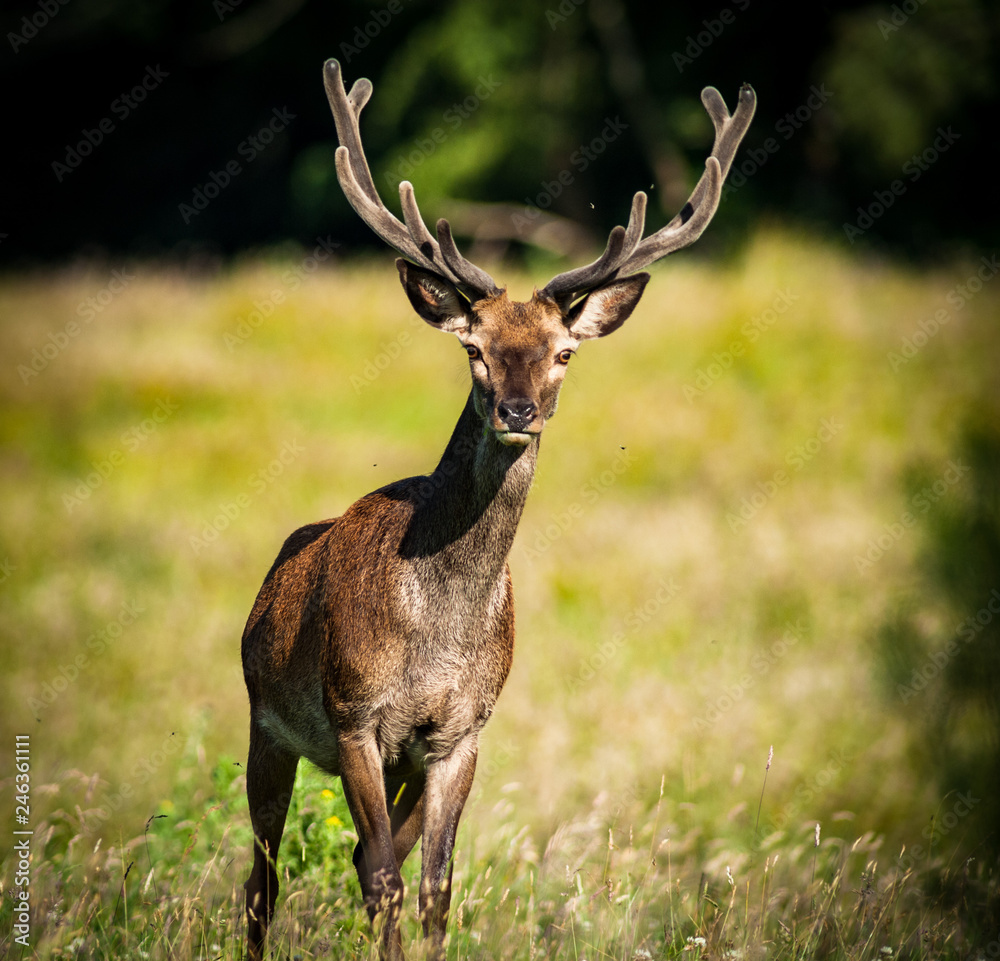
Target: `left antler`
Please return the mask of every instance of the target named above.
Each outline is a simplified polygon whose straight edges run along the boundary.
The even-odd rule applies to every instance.
[[[443,219],[437,222],[437,240],[431,235],[421,216],[411,182],[405,180],[398,185],[405,224],[400,222],[384,205],[375,186],[363,150],[359,127],[359,116],[371,95],[373,87],[367,78],[356,80],[348,94],[345,90],[339,61],[332,59],[324,64],[324,84],[333,114],[340,145],[336,152],[336,165],[339,182],[349,202],[362,219],[381,239],[409,260],[446,278],[475,300],[500,292],[497,284],[486,272],[463,257],[455,244],[448,221]]]

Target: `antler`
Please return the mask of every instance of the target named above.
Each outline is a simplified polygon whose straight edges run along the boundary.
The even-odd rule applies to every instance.
[[[739,92],[738,105],[734,115],[730,114],[722,97],[714,87],[706,87],[702,92],[701,99],[715,126],[715,139],[711,155],[707,158],[705,171],[681,211],[663,228],[642,240],[647,199],[643,191],[635,193],[627,229],[619,226],[612,229],[605,252],[591,264],[562,273],[553,278],[540,293],[566,306],[579,295],[621,275],[632,273],[697,240],[712,219],[720,202],[722,185],[731,165],[737,149],[752,119],[756,104],[756,96],[750,84],[743,84]]]
[[[412,184],[403,180],[399,186],[404,222],[400,222],[386,207],[379,196],[364,154],[359,129],[359,116],[374,90],[371,82],[364,78],[356,80],[348,94],[345,89],[340,63],[332,58],[324,64],[324,84],[333,114],[340,145],[336,152],[336,167],[339,182],[350,204],[366,224],[387,244],[408,259],[445,277],[474,300],[500,293],[497,284],[487,273],[463,257],[455,244],[448,221],[443,218],[436,223],[437,239],[427,229],[417,205]]]

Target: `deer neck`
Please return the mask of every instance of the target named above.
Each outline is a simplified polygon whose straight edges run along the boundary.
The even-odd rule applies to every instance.
[[[429,566],[436,575],[466,581],[474,594],[476,586],[491,594],[504,570],[534,474],[539,442],[537,437],[525,446],[505,446],[498,441],[492,430],[485,430],[471,393],[435,472],[419,480],[415,511],[401,546],[402,556],[412,558],[421,568]]]

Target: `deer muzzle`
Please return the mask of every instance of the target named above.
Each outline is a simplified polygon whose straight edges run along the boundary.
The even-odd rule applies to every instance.
[[[543,421],[538,416],[538,408],[535,402],[527,398],[502,399],[495,407],[493,424],[498,440],[506,445],[526,445],[533,436],[541,432]]]

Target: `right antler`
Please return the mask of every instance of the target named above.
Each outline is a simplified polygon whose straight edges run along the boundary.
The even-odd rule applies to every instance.
[[[375,186],[363,150],[359,128],[360,113],[370,97],[373,89],[371,82],[364,78],[356,80],[348,94],[345,90],[340,63],[334,58],[324,64],[324,84],[333,114],[340,145],[336,152],[336,165],[339,182],[350,204],[366,224],[391,247],[411,261],[445,277],[474,300],[498,294],[501,289],[487,273],[463,257],[457,249],[448,220],[442,219],[436,223],[437,241],[430,233],[423,220],[416,202],[412,183],[403,180],[398,187],[405,224],[401,223],[384,205]]]
[[[697,240],[715,214],[721,198],[721,189],[738,147],[752,119],[756,104],[756,96],[750,84],[743,84],[739,93],[738,106],[734,114],[730,115],[723,98],[714,87],[705,87],[701,97],[715,128],[715,139],[711,155],[706,159],[706,169],[684,207],[664,228],[642,240],[647,199],[643,191],[635,193],[627,229],[619,226],[612,229],[605,252],[591,264],[562,273],[553,278],[539,294],[549,296],[565,307],[578,296],[617,277],[632,273]]]

